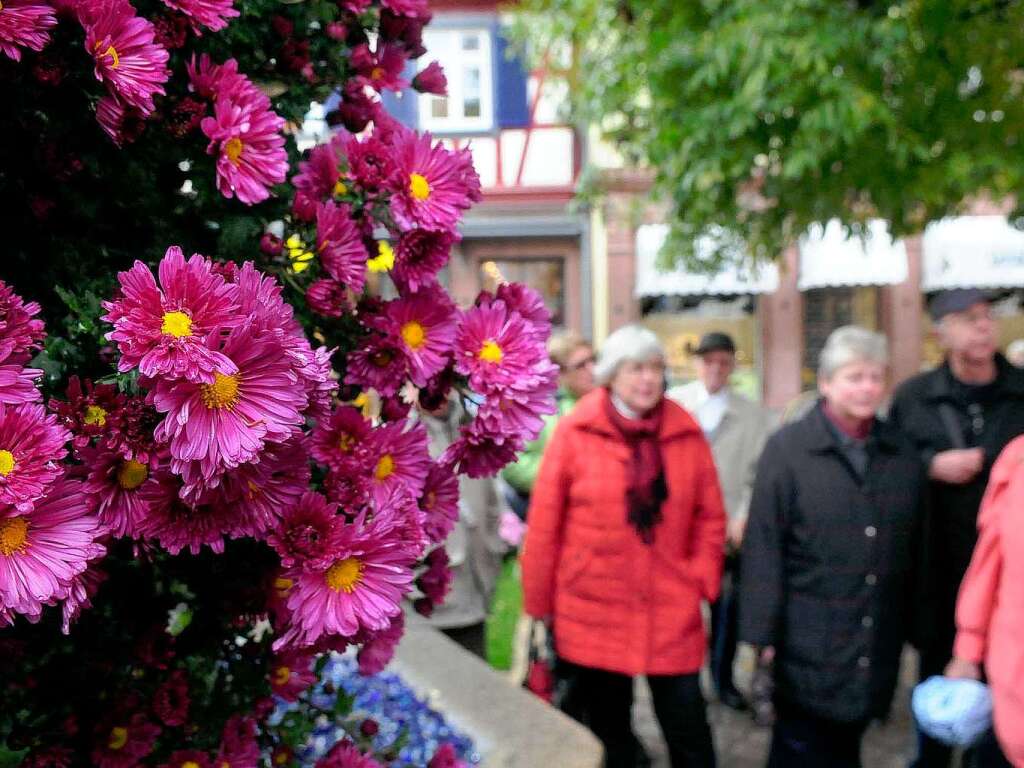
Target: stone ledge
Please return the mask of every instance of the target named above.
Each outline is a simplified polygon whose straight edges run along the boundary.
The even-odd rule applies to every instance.
[[[390,667],[433,706],[443,712],[451,724],[472,737],[482,757],[481,768],[600,768],[604,753],[598,741],[587,729],[517,686],[416,616],[407,615],[406,633]]]

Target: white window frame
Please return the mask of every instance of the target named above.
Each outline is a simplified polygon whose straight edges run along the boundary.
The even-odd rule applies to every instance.
[[[437,133],[483,131],[490,131],[494,125],[494,102],[493,41],[491,29],[486,27],[468,27],[464,28],[435,29],[431,28],[424,30],[423,37],[427,53],[418,60],[421,69],[434,60],[438,61],[444,69],[448,84],[448,116],[441,118],[432,116],[432,104],[438,97],[431,94],[419,94],[419,128]],[[475,117],[464,116],[464,69],[467,64],[477,64],[480,72],[480,115]],[[478,51],[464,51],[462,47],[464,37],[475,34],[480,42]]]

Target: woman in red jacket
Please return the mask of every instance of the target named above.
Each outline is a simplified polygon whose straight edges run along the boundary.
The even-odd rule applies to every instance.
[[[707,648],[700,602],[718,597],[723,562],[725,515],[712,454],[699,426],[681,407],[663,397],[664,351],[653,332],[631,325],[609,336],[594,375],[600,385],[561,420],[545,452],[529,506],[529,525],[522,560],[525,609],[531,616],[553,621],[557,654],[572,668],[573,698],[586,703],[586,711],[579,714],[604,744],[608,768],[632,768],[638,744],[631,728],[632,677],[646,674],[658,720],[667,741],[673,768],[715,766],[715,757],[698,676]]]

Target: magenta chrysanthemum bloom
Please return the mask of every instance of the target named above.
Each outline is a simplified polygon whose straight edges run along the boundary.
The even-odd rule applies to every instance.
[[[381,6],[396,15],[417,18],[422,18],[427,15],[427,11],[428,7],[427,0],[381,0]]]
[[[268,543],[277,552],[285,569],[299,566],[306,568],[315,567],[325,559],[333,557],[330,541],[335,528],[344,521],[338,517],[336,505],[329,503],[320,493],[306,492],[293,507],[285,511],[279,524],[268,538]]]
[[[410,379],[417,386],[425,386],[430,379],[446,367],[449,361],[450,350],[454,339],[456,322],[454,307],[445,302],[443,293],[423,292],[391,301],[386,305],[385,314],[391,324],[394,336],[400,341],[409,366]]]
[[[169,52],[155,42],[156,28],[147,19],[137,16],[133,7],[125,0],[111,0],[91,5],[87,14],[83,14],[86,33],[85,48],[95,61],[95,77],[106,84],[112,94],[125,104],[134,107],[147,117],[154,111],[154,95],[165,93],[163,86],[170,74],[167,65]]]
[[[364,289],[366,276],[366,263],[369,256],[360,229],[352,218],[352,212],[348,205],[337,205],[331,201],[317,205],[317,249],[324,268],[331,278],[344,284],[358,294]]]
[[[317,462],[337,472],[353,474],[369,469],[369,458],[367,440],[371,431],[370,423],[365,419],[359,409],[344,405],[338,407],[328,419],[318,424],[310,436],[310,453]]]
[[[359,673],[364,676],[374,675],[382,671],[392,659],[396,648],[404,633],[404,614],[400,612],[391,621],[388,627],[374,634],[363,643],[357,655]]]
[[[401,600],[411,587],[415,555],[395,533],[395,527],[383,516],[377,516],[371,523],[360,517],[355,522],[335,527],[330,544],[331,555],[320,569],[308,571],[294,569],[285,573],[295,581],[286,604],[291,613],[291,626],[275,644],[275,648],[311,646],[325,636],[351,637],[362,631],[377,631],[387,627],[391,618],[399,613]]]
[[[513,312],[517,312],[531,328],[532,335],[539,341],[545,344],[551,332],[551,313],[547,308],[542,297],[536,290],[521,283],[504,283],[498,286],[495,296],[497,300],[503,301],[508,309]]]
[[[210,59],[209,55],[204,53],[200,56],[198,63],[194,53],[187,67],[190,83],[190,89],[202,98],[214,100],[222,90],[235,88],[247,82],[245,76],[239,73],[237,60],[231,58],[222,64],[216,64]]]
[[[148,464],[132,459],[126,459],[118,452],[106,447],[87,447],[81,448],[81,456],[84,466],[90,471],[84,486],[86,492],[93,497],[97,515],[102,525],[116,537],[137,537],[150,510],[142,492],[147,483],[152,483]]]
[[[419,499],[419,507],[424,514],[424,532],[432,543],[440,543],[445,540],[454,528],[459,516],[458,504],[460,490],[457,476],[448,464],[435,463],[431,466]]]
[[[391,43],[378,43],[377,51],[371,51],[368,44],[364,43],[353,49],[350,59],[350,64],[365,84],[377,91],[388,89],[398,92],[407,87],[410,83],[402,77],[407,56],[402,46]]]
[[[66,598],[73,580],[85,571],[90,561],[104,554],[104,547],[96,541],[104,533],[96,517],[90,514],[87,498],[78,481],[63,479],[29,511],[24,512],[7,505],[0,506],[0,611],[24,615],[31,621],[37,621],[44,605]]]
[[[433,94],[440,96],[447,96],[447,79],[443,69],[438,61],[432,61],[428,66],[423,69],[413,78],[412,87],[419,92]]]
[[[287,652],[275,657],[271,665],[269,675],[272,690],[275,695],[286,701],[293,702],[312,685],[316,682],[317,678],[312,669],[314,656],[307,652]]]
[[[456,370],[469,377],[472,390],[485,394],[495,388],[514,385],[524,389],[535,386],[547,375],[546,370],[536,368],[539,363],[547,359],[543,344],[531,333],[528,325],[518,313],[509,312],[504,302],[497,301],[488,306],[474,307],[463,313],[456,340]]]
[[[440,458],[440,462],[445,463],[457,468],[459,472],[472,478],[491,477],[508,464],[515,460],[525,444],[525,440],[500,434],[496,435],[480,429],[476,421],[462,428],[460,438],[450,445]]]
[[[260,760],[260,749],[257,737],[256,722],[252,716],[243,717],[237,714],[229,718],[223,730],[221,745],[214,763],[215,768],[241,768],[258,765]]]
[[[356,187],[369,197],[375,197],[396,171],[394,149],[375,135],[362,139],[352,136],[345,142],[345,153],[348,159],[350,175]]]
[[[200,27],[205,27],[211,31],[218,31],[224,29],[228,24],[228,20],[239,16],[240,12],[233,7],[233,0],[163,0],[164,4],[171,8],[179,11],[188,17],[195,32],[200,34]]]
[[[484,403],[480,406],[476,418],[477,428],[483,433],[509,435],[527,441],[535,439],[545,424],[542,416],[556,412],[555,394],[557,387],[557,367],[552,364],[543,364],[547,370],[539,383],[529,389],[512,386],[504,387],[488,394]]]
[[[0,404],[15,405],[34,402],[41,399],[41,393],[37,386],[38,380],[42,377],[43,371],[39,369],[26,368],[19,364],[12,364],[8,365],[0,365]]]
[[[335,744],[328,753],[315,764],[315,768],[384,768],[375,758],[361,752],[357,745],[347,739]]]
[[[0,279],[0,362],[11,363],[26,363],[33,352],[41,347],[42,342],[46,335],[43,321],[36,317],[42,310],[37,302],[26,302],[9,286]]]
[[[305,392],[310,404],[305,412],[307,417],[317,422],[325,418],[330,414],[333,398],[338,388],[338,384],[334,375],[332,359],[335,350],[322,346],[312,351],[312,355],[308,363],[297,372],[305,383]]]
[[[396,339],[389,339],[385,337],[372,337],[361,348],[353,351],[347,356],[344,383],[366,389],[374,389],[384,397],[388,397],[398,392],[405,380],[408,365],[405,356]]]
[[[431,463],[428,450],[426,433],[422,424],[417,424],[407,429],[407,423],[394,422],[381,425],[372,431],[368,440],[368,448],[375,461],[370,483],[370,493],[376,504],[381,505],[388,501],[392,492],[401,488],[413,499],[418,499],[422,492]]]
[[[190,704],[188,681],[183,670],[176,670],[156,689],[152,705],[153,711],[165,726],[181,726],[187,722]]]
[[[458,238],[456,234],[449,232],[435,232],[419,229],[414,229],[401,235],[395,248],[395,265],[391,273],[394,281],[405,293],[414,293],[424,288],[428,288],[437,284],[437,275],[448,262],[452,247]]]
[[[180,498],[181,485],[177,478],[167,473],[159,473],[156,483],[145,485],[142,494],[149,510],[139,533],[139,538],[154,540],[171,554],[176,555],[187,548],[192,554],[198,554],[204,545],[219,553],[224,551],[224,535],[237,525],[239,514],[236,508],[215,504],[190,504]]]
[[[156,410],[167,415],[155,431],[156,440],[169,442],[173,472],[183,474],[188,463],[197,462],[200,475],[208,481],[224,471],[255,460],[267,442],[283,442],[291,436],[294,428],[303,423],[302,412],[308,404],[303,385],[280,344],[269,335],[253,336],[248,324],[233,329],[224,343],[222,353],[234,363],[236,374],[215,373],[211,384],[198,384],[193,382],[158,380],[150,395]]]
[[[453,232],[464,210],[481,198],[479,178],[473,168],[471,155],[466,150],[450,151],[439,142],[435,144],[429,132],[418,137],[413,131],[403,131],[396,137],[397,171],[391,181],[390,210],[395,221],[402,230],[423,229],[434,231]]]
[[[170,755],[167,761],[161,764],[158,768],[212,768],[210,757],[205,753],[201,751],[192,749],[178,750]]]
[[[0,11],[0,50],[15,61],[21,61],[21,48],[39,51],[49,42],[49,30],[57,24],[56,14],[53,7],[47,4],[30,0],[7,0]]]
[[[107,313],[102,319],[113,324],[115,329],[106,336],[117,344],[121,353],[118,369],[124,373],[137,367],[142,375],[154,378],[171,377],[212,384],[216,373],[234,375],[238,370],[227,357],[207,344],[206,336],[215,329],[232,327],[240,322],[236,289],[213,271],[209,260],[195,253],[186,263],[180,247],[171,246],[158,267],[159,285],[148,267],[138,260],[129,271],[118,273],[122,294],[114,300],[102,303]]]
[[[159,726],[148,721],[144,713],[138,712],[133,715],[113,719],[98,726],[95,733],[94,747],[91,754],[93,764],[98,768],[133,768],[152,751],[154,744],[161,731]]]
[[[351,309],[347,298],[345,286],[341,283],[331,278],[320,278],[311,283],[307,289],[305,295],[306,303],[312,311],[322,316],[330,318],[339,318]]]
[[[291,181],[297,192],[307,195],[309,199],[317,203],[330,199],[337,194],[344,194],[346,188],[340,177],[339,159],[344,141],[343,133],[338,133],[327,143],[318,145],[311,149],[307,159],[299,162],[299,173],[294,176]]]
[[[269,187],[286,179],[288,167],[287,154],[284,147],[284,138],[280,132],[286,122],[271,110],[269,99],[247,80],[220,87],[214,105],[214,116],[203,118],[200,128],[210,141],[206,152],[217,155],[217,183],[219,191],[227,198],[236,197],[245,204],[254,204],[267,199],[270,194]]]
[[[419,577],[416,582],[417,588],[423,593],[423,597],[417,600],[415,604],[416,610],[422,614],[429,617],[437,606],[442,604],[450,589],[454,578],[446,550],[442,547],[437,547],[430,552],[425,559],[426,569]]]
[[[71,438],[70,433],[58,424],[56,415],[47,413],[41,404],[24,404],[15,406],[0,405],[0,506],[10,505],[21,511],[28,511],[34,504],[65,471],[58,463],[67,454],[66,445]]]
[[[437,750],[429,762],[426,768],[467,768],[467,764],[459,759],[456,751],[454,747],[451,743],[443,743]]]

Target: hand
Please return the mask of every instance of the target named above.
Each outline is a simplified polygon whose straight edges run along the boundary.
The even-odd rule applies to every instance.
[[[944,674],[947,678],[981,680],[981,672],[978,664],[959,658],[953,658],[946,667]]]
[[[958,485],[968,483],[980,473],[984,464],[984,451],[980,448],[950,450],[938,453],[933,457],[929,470],[929,478],[947,483]]]
[[[744,536],[747,523],[747,516],[729,519],[727,527],[727,541],[730,546],[732,551],[739,551],[741,547]]]

